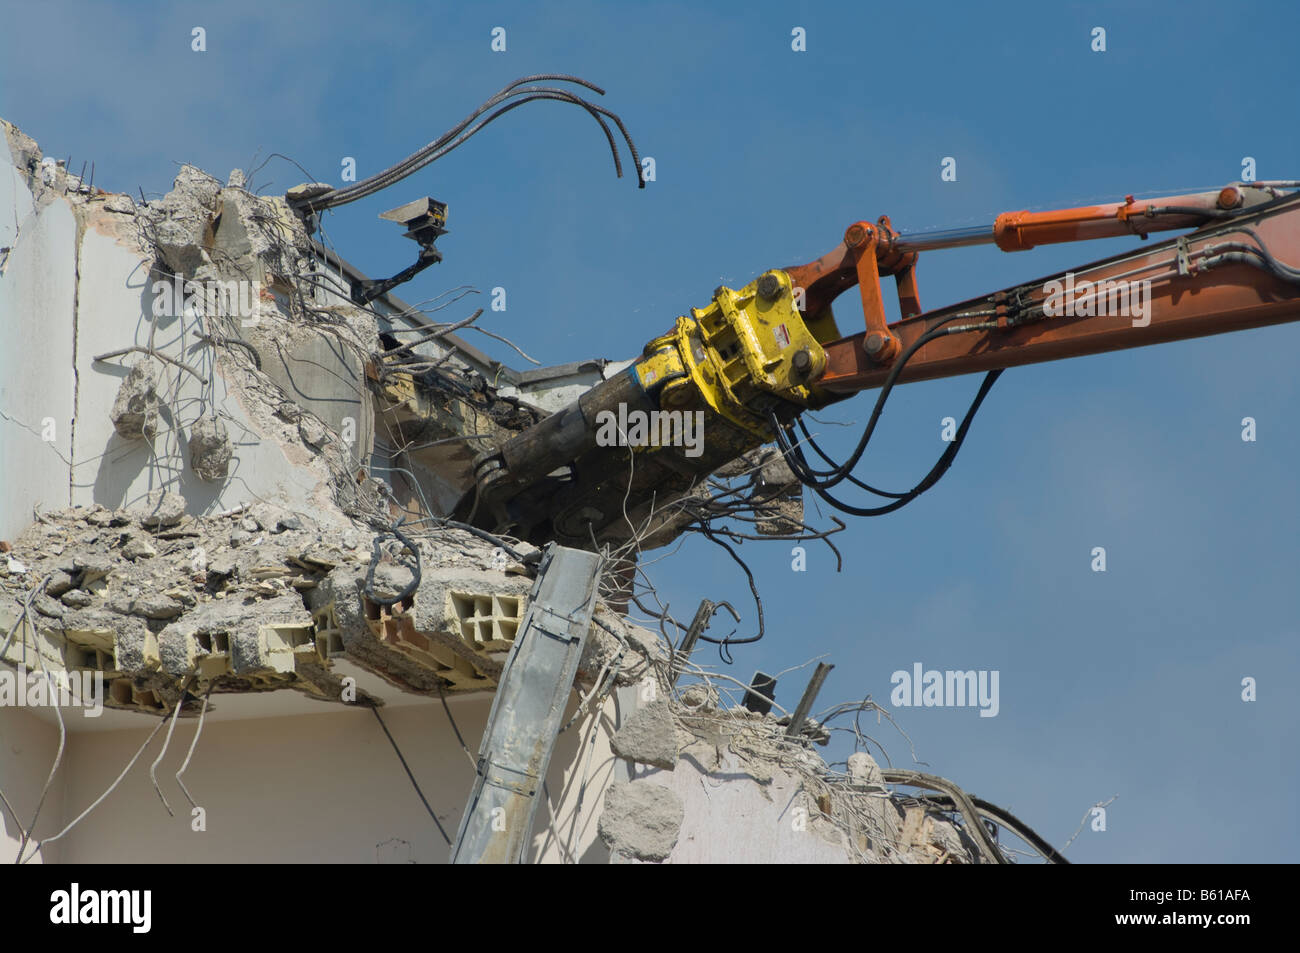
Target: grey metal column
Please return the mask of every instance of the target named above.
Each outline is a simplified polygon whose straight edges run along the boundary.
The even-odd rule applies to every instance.
[[[477,776],[452,851],[452,863],[520,863],[529,842],[538,802],[536,794],[545,776],[587,635],[598,594],[600,558],[597,554],[557,546],[552,542],[543,555],[524,619],[501,674],[479,754]]]

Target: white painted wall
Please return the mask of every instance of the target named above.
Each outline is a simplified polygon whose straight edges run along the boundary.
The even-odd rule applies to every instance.
[[[71,370],[73,366],[77,224],[68,203],[57,201],[38,210],[33,205],[32,193],[20,176],[0,135],[0,247],[11,248],[0,272],[0,416],[0,539],[12,539],[32,521],[32,505],[38,503],[47,508],[69,506],[69,469],[75,386]],[[54,440],[48,444],[40,438],[45,418],[52,419]]]
[[[774,774],[769,783],[758,783],[737,756],[729,753],[722,767],[710,771],[689,755],[681,758],[672,772],[656,768],[637,768],[636,783],[659,784],[672,789],[683,802],[684,818],[677,842],[666,863],[679,864],[848,864],[849,855],[839,843],[827,840],[809,817],[799,778],[769,764]]]
[[[287,447],[259,428],[217,374],[212,397],[224,413],[235,445],[230,478],[222,485],[200,481],[189,468],[187,433],[204,408],[200,381],[182,372],[171,400],[165,402],[158,436],[151,443],[124,440],[115,433],[109,414],[118,389],[136,355],[95,363],[95,355],[147,342],[153,297],[147,262],[113,233],[114,224],[129,225],[130,217],[100,211],[81,229],[69,199],[57,194],[41,208],[0,141],[0,247],[11,247],[0,276],[0,414],[0,498],[0,539],[12,539],[32,522],[32,505],[47,509],[98,503],[110,508],[135,503],[150,490],[164,488],[183,494],[196,515],[266,499],[303,512],[313,512],[312,494],[320,491],[322,470],[310,467],[311,453],[296,442]],[[183,359],[211,377],[210,349],[192,336],[201,324],[193,318],[160,318],[155,343],[160,352]],[[54,441],[40,439],[46,418],[53,420]]]
[[[108,413],[131,364],[143,357],[137,354],[95,363],[92,357],[131,345],[147,345],[153,300],[147,265],[137,253],[121,246],[112,235],[88,228],[81,243],[77,346],[78,416],[74,446],[74,504],[99,503],[109,508],[136,503],[151,490],[162,488],[183,494],[193,514],[221,510],[261,498],[284,502],[292,508],[309,510],[311,496],[320,482],[319,473],[305,466],[311,452],[293,442],[299,460],[290,462],[280,441],[262,431],[229,392],[219,373],[214,380],[214,403],[235,420],[225,421],[235,446],[227,481],[212,484],[196,477],[189,466],[188,434],[197,418],[212,411],[202,400],[202,384],[191,375],[168,368],[168,379],[179,382],[173,391],[159,385],[160,396],[175,394],[160,403],[159,432],[151,444],[142,440],[123,440],[114,429]],[[192,335],[203,327],[199,318],[160,316],[154,342],[160,352],[185,361],[211,377],[210,348]]]
[[[42,851],[47,862],[98,863],[234,863],[275,862],[310,863],[447,862],[448,851],[371,712],[360,709],[323,709],[327,713],[275,718],[239,719],[237,709],[250,696],[224,696],[205,727],[184,782],[206,812],[206,832],[192,831],[191,809],[174,778],[194,735],[195,719],[182,720],[156,774],[176,816],[170,817],[150,783],[149,766],[163,748],[164,729],[112,795],[66,837]],[[608,853],[597,837],[595,816],[616,763],[608,750],[608,730],[596,729],[596,745],[588,744],[596,719],[590,717],[559,737],[546,786],[554,816],[544,796],[535,827],[535,855],[543,862],[608,862]],[[79,713],[68,712],[72,731],[61,771],[42,812],[37,836],[53,836],[105,791],[158,722],[152,717],[106,712],[104,718],[130,719],[132,728],[90,731]],[[439,702],[386,707],[382,715],[445,830],[454,838],[474,777],[474,767],[461,749]],[[25,710],[0,708],[0,787],[27,819],[53,760],[58,734],[53,722]],[[449,700],[457,725],[475,756],[490,707],[490,695]],[[13,862],[20,834],[8,820],[0,847],[0,863]],[[612,702],[598,717],[612,730]]]
[[[30,824],[58,749],[59,733],[55,725],[40,719],[29,710],[0,706],[0,789],[21,820],[21,827],[4,807],[0,804],[0,863],[12,863],[21,844],[22,828]],[[66,778],[56,777],[41,809],[41,817],[58,819],[64,816]],[[57,842],[34,859],[33,863],[59,862],[62,858],[62,844]],[[38,829],[44,830],[45,826],[38,823]]]

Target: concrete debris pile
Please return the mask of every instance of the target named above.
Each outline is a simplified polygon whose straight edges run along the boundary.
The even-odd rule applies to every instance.
[[[850,755],[846,772],[833,771],[807,744],[825,738],[826,730],[813,722],[796,739],[787,736],[784,718],[723,705],[718,690],[702,682],[644,705],[624,722],[610,742],[614,754],[635,766],[633,779],[607,789],[599,835],[619,859],[629,862],[741,862],[978,863],[981,855],[975,842],[945,814],[920,800],[891,791],[872,757],[863,751]],[[733,839],[719,835],[743,816],[749,836]]]
[[[14,170],[30,191],[33,210],[68,208],[100,263],[85,270],[121,294],[95,314],[71,319],[80,385],[63,432],[76,431],[95,469],[56,494],[81,505],[40,516],[0,557],[0,635],[11,634],[5,660],[37,658],[52,669],[102,670],[112,687],[111,706],[162,714],[187,695],[290,688],[327,701],[340,699],[340,666],[362,669],[404,692],[427,694],[492,689],[523,617],[533,570],[490,543],[437,522],[465,490],[472,459],[484,445],[538,421],[543,413],[497,392],[427,318],[386,301],[355,303],[357,276],[312,241],[307,222],[280,197],[257,195],[238,170],[225,182],[185,164],[165,196],[145,201],[91,187],[8,122],[2,124]],[[371,567],[376,531],[403,516],[417,555],[391,533],[380,536],[382,558]],[[81,293],[85,309],[104,298],[96,286]],[[281,500],[283,510],[266,503],[233,507],[248,498]],[[515,557],[535,559],[538,549],[516,543]],[[34,483],[22,491],[29,501],[49,489]],[[82,466],[80,446],[71,448],[69,468]],[[601,674],[606,659],[596,653],[590,675]],[[602,610],[609,629],[627,629]]]
[[[352,516],[383,515],[385,501],[377,485],[366,476],[359,483],[351,477],[365,456],[360,452],[372,433],[364,367],[380,346],[377,316],[339,296],[327,294],[305,226],[281,198],[257,196],[245,189],[241,174],[233,173],[227,186],[193,166],[183,165],[169,194],[136,210],[143,249],[154,256],[154,270],[173,285],[169,298],[173,311],[189,306],[206,320],[195,336],[218,350],[223,378],[259,431],[276,439],[295,464],[320,469],[337,505]],[[199,416],[188,434],[191,472],[208,482],[222,482],[230,471],[231,439],[226,426],[216,413]],[[339,432],[346,422],[353,431],[343,440]],[[311,372],[312,367],[330,374],[327,380]],[[331,405],[355,408],[330,413]]]
[[[3,658],[32,670],[104,672],[109,707],[161,714],[174,706],[184,686],[190,695],[292,688],[324,701],[367,701],[346,696],[335,662],[347,661],[404,690],[432,694],[492,688],[517,632],[532,582],[529,569],[486,541],[451,528],[412,541],[419,550],[420,579],[413,587],[414,554],[396,539],[344,523],[326,523],[261,502],[208,518],[188,515],[183,497],[158,490],[137,505],[116,511],[97,506],[45,513],[0,555],[0,632],[15,633]],[[538,551],[526,546],[519,553],[530,560]]]

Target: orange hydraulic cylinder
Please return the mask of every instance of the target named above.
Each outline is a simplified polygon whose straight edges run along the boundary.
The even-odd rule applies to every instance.
[[[1128,195],[1124,202],[1038,212],[1020,211],[1003,213],[997,217],[994,227],[994,242],[1004,251],[1026,250],[1037,245],[1077,241],[1194,227],[1203,224],[1208,214],[1239,207],[1243,200],[1242,192],[1232,185],[1217,191],[1139,201]],[[1175,209],[1180,211],[1156,214],[1161,209]]]

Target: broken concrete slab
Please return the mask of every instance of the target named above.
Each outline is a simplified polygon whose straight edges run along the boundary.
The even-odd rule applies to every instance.
[[[614,753],[625,760],[670,770],[675,769],[679,755],[676,725],[666,700],[658,698],[635,711],[612,737],[610,744]]]
[[[219,666],[206,668],[209,674],[218,674],[228,670],[246,674],[272,667],[267,655],[271,649],[258,639],[261,626],[283,625],[310,628],[311,619],[299,596],[287,593],[272,599],[256,601],[232,598],[201,603],[181,618],[168,624],[158,635],[158,645],[164,671],[176,677],[181,677],[205,658],[219,660]]]
[[[220,481],[226,478],[233,450],[233,445],[226,426],[218,417],[201,417],[193,423],[189,437],[190,462],[192,471],[201,479],[210,482]]]
[[[150,239],[170,275],[193,275],[201,268],[211,263],[207,250],[211,246],[215,199],[221,188],[217,181],[191,166],[182,166],[172,189],[161,201],[152,203],[143,211],[148,223],[146,229]]]
[[[144,536],[133,536],[122,548],[122,555],[127,559],[134,561],[138,559],[144,559],[156,557],[158,553],[157,549]]]
[[[181,614],[182,608],[177,602],[165,596],[152,594],[133,600],[130,605],[130,613],[149,619],[171,619]]]
[[[105,210],[119,214],[136,215],[136,205],[129,195],[123,194],[111,194],[105,197],[104,206]]]
[[[303,442],[314,449],[320,449],[333,440],[328,428],[315,415],[303,412],[299,414],[297,421],[298,431]]]
[[[155,372],[151,361],[145,358],[131,366],[119,389],[110,413],[111,420],[117,433],[126,440],[151,439],[157,434],[159,399],[156,390]]]
[[[612,851],[625,857],[643,861],[658,862],[668,858],[676,844],[684,817],[684,808],[676,793],[663,786],[643,781],[613,784],[606,790],[603,812],[598,823],[599,836]]]
[[[50,577],[45,587],[45,592],[54,597],[58,597],[72,589],[74,585],[73,580],[70,574],[62,570],[57,570]]]
[[[148,493],[144,500],[128,509],[129,514],[144,527],[152,529],[174,526],[180,523],[186,511],[187,501],[179,494],[163,490],[155,490]]]

